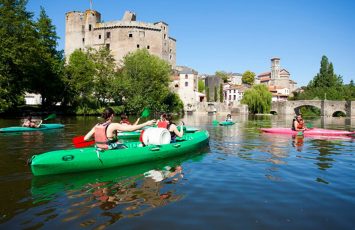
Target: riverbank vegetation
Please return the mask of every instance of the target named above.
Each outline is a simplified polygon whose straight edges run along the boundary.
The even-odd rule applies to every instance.
[[[253,85],[251,89],[246,90],[243,97],[241,101],[242,104],[247,104],[248,106],[249,112],[253,114],[265,114],[270,113],[272,97],[272,95],[268,90],[267,86],[262,84],[256,84],[258,85]]]
[[[169,90],[169,78],[172,74],[170,65],[165,61],[153,55],[150,55],[148,51],[143,49],[127,55],[118,67],[109,49],[105,48],[98,49],[76,50],[65,60],[62,51],[56,51],[58,37],[53,24],[43,8],[38,19],[33,21],[33,13],[26,11],[27,0],[4,0],[0,6],[0,112],[5,112],[17,109],[25,103],[24,96],[26,92],[40,94],[42,98],[42,110],[49,110],[60,105],[60,110],[68,113],[81,114],[96,114],[101,113],[102,109],[107,106],[115,107],[116,112],[124,111],[128,113],[136,114],[141,112],[143,108],[148,108],[154,111],[179,112],[183,109],[183,103],[177,95]]]

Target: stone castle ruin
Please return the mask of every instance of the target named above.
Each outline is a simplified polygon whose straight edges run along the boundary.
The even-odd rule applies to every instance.
[[[176,39],[169,37],[169,26],[164,22],[148,23],[136,21],[136,16],[133,12],[126,11],[121,21],[116,21],[102,22],[100,13],[94,10],[87,10],[84,12],[80,12],[74,11],[66,13],[65,51],[65,56],[68,57],[77,49],[84,50],[88,48],[93,48],[97,49],[101,47],[106,47],[110,50],[118,65],[125,55],[138,49],[147,49],[149,53],[157,56],[171,64],[174,70],[176,66]]]

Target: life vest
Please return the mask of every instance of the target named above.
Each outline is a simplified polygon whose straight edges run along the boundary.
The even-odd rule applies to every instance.
[[[303,129],[304,127],[304,123],[302,122],[298,122],[297,129]]]
[[[108,127],[111,123],[112,122],[107,122],[105,123],[96,125],[95,128],[94,138],[95,140],[96,146],[101,149],[108,149],[109,141],[109,140],[106,133]]]
[[[160,121],[157,123],[157,127],[160,128],[167,128],[168,126],[168,122],[166,121]]]

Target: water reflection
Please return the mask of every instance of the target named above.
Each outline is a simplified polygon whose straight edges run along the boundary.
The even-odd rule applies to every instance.
[[[197,154],[156,162],[115,169],[103,170],[95,172],[82,173],[79,175],[67,175],[60,175],[44,177],[33,177],[31,193],[32,191],[33,202],[38,205],[42,206],[42,211],[33,215],[41,217],[34,218],[24,225],[27,227],[46,224],[44,222],[50,221],[54,218],[60,218],[62,222],[80,222],[81,226],[86,227],[102,229],[124,218],[142,216],[146,213],[158,207],[161,207],[180,200],[184,197],[184,193],[178,190],[178,185],[189,177],[184,175],[182,163],[187,160],[195,162],[199,161],[203,158],[203,154]],[[61,214],[63,207],[67,207],[64,214]],[[91,215],[96,212],[99,215]],[[40,223],[33,223],[40,220]],[[43,211],[43,207],[48,207],[44,210]]]

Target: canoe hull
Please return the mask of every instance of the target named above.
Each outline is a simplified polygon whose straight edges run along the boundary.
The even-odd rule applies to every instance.
[[[221,121],[223,122],[219,122],[219,125],[223,126],[227,126],[235,124],[235,122],[231,121]]]
[[[355,135],[355,132],[346,131],[342,130],[335,130],[325,129],[315,128],[304,131],[305,132],[299,131],[294,131],[290,129],[292,128],[261,128],[260,130],[263,132],[267,133],[282,134],[296,135],[313,136],[344,136]]]
[[[170,144],[157,146],[155,145],[143,147],[139,147],[140,142],[130,142],[125,144],[128,148],[124,149],[110,150],[99,152],[98,153],[94,147],[52,151],[38,155],[34,155],[31,160],[30,164],[32,172],[35,176],[57,174],[77,172],[102,169],[129,165],[171,157],[181,155],[192,151],[196,151],[205,146],[208,143],[209,135],[206,130],[184,135],[183,140]]]
[[[55,129],[64,128],[64,125],[62,124],[42,124],[39,128],[35,128],[25,127],[17,126],[2,128],[0,129],[0,133],[18,132],[25,132],[38,131],[42,131],[46,130]]]

